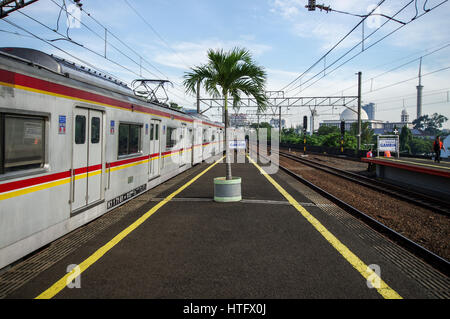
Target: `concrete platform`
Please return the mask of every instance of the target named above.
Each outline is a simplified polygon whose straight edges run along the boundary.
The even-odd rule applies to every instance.
[[[83,271],[79,278],[79,288],[64,287],[51,296],[55,298],[192,298],[361,298],[378,299],[383,298],[379,290],[368,287],[366,278],[349,262],[342,251],[338,251],[289,201],[252,163],[232,164],[233,175],[242,177],[243,201],[236,203],[217,203],[213,201],[213,178],[225,175],[225,165],[219,163],[185,188],[179,189],[210,165],[203,164],[152,190],[131,202],[86,226],[92,228],[119,213],[121,217],[94,237],[87,240],[78,248],[17,286],[6,298],[35,298],[66,276],[68,265],[75,264],[82,266],[106,244],[109,248]],[[270,177],[288,194],[312,216],[346,248],[366,265],[377,265],[381,271],[380,277],[391,289],[404,298],[445,298],[450,290],[449,279],[330,203],[310,191],[287,174],[280,171]],[[111,240],[149,211],[155,212],[110,247]],[[43,259],[51,260],[51,252],[57,250],[58,242],[39,253]],[[83,236],[83,229],[76,233],[67,235],[65,241],[75,241]],[[8,271],[20,276],[18,265]],[[0,276],[0,284],[7,273]],[[131,203],[140,200],[140,205]],[[179,192],[172,198],[173,192]]]
[[[395,184],[402,186],[407,186],[417,190],[436,195],[446,196],[450,196],[450,162],[444,162],[436,163],[432,160],[408,158],[387,158],[377,157],[375,158],[362,158],[362,162],[372,163],[376,165],[376,173],[378,178],[383,179]]]

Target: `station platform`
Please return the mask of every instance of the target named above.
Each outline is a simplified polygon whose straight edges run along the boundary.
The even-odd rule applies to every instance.
[[[378,178],[387,180],[392,183],[402,186],[408,186],[434,195],[438,194],[444,196],[450,196],[450,162],[442,161],[436,164],[433,160],[409,158],[392,158],[376,157],[374,158],[362,158],[362,162],[372,163],[376,165],[376,174]]]
[[[114,298],[237,299],[367,298],[371,299],[394,298],[449,298],[450,282],[447,277],[315,193],[282,171],[269,175],[262,174],[263,167],[247,159],[246,163],[232,165],[233,175],[242,177],[242,201],[231,203],[217,203],[213,201],[213,178],[225,175],[225,163],[201,164],[129,202],[55,242],[33,256],[0,275],[0,285],[12,287],[4,298]],[[76,278],[70,276],[71,265],[78,265]]]

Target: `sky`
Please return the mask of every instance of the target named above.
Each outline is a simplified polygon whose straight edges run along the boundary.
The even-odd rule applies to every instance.
[[[118,0],[81,0],[83,11],[76,11],[72,0],[40,0],[0,20],[0,46],[33,48],[71,60],[79,64],[89,64],[129,84],[137,78],[170,80],[173,84],[167,86],[169,100],[187,108],[195,108],[196,97],[186,93],[182,84],[184,74],[192,67],[207,63],[207,49],[229,49],[241,47],[249,50],[257,64],[263,67],[267,74],[266,91],[284,91],[284,97],[357,95],[357,72],[362,72],[362,103],[376,103],[376,120],[399,122],[402,109],[406,108],[412,122],[416,117],[416,87],[418,83],[419,61],[422,56],[423,114],[439,113],[449,118],[443,127],[450,129],[450,2],[445,0],[326,0],[318,2],[330,7],[333,11],[308,11],[305,7],[307,0]],[[282,116],[290,127],[301,123],[304,115],[310,116],[310,109],[302,107],[282,108]],[[317,107],[316,125],[323,120],[338,119],[344,107]],[[214,108],[204,113],[215,120],[220,120],[218,109]],[[362,18],[354,15],[367,15],[381,2],[374,14],[361,23]],[[394,17],[397,21],[389,20],[384,16]],[[240,113],[249,111],[241,107]],[[202,91],[202,98],[209,97]],[[360,43],[365,36],[364,47]],[[61,7],[72,13],[68,15]],[[105,49],[105,27],[107,32]]]

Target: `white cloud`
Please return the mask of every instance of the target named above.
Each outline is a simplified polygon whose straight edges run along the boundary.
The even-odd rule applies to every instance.
[[[172,44],[171,46],[175,52],[167,50],[156,52],[154,60],[160,64],[176,68],[185,70],[189,67],[193,67],[193,66],[206,63],[207,58],[206,54],[209,49],[221,49],[228,50],[234,47],[244,47],[249,50],[254,57],[256,57],[271,49],[270,46],[244,40],[230,41],[225,41],[214,39],[210,39],[208,40],[204,40],[197,42],[183,42]]]

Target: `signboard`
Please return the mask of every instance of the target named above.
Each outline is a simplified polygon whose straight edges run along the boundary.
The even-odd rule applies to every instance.
[[[399,141],[399,136],[397,135],[378,135],[377,138],[377,156],[379,156],[379,152],[384,152],[388,151],[390,152],[394,152],[397,154],[396,157],[399,158],[399,146],[400,148]]]
[[[114,135],[115,127],[115,122],[116,121],[112,120],[110,122],[110,134],[113,135]]]
[[[240,141],[229,141],[229,148],[232,149],[246,149],[246,141],[244,140]]]
[[[65,134],[66,132],[66,116],[64,115],[59,115],[59,126],[58,133],[61,134]]]
[[[384,139],[380,138],[379,141],[378,151],[387,151],[396,152],[397,150],[397,139]]]

